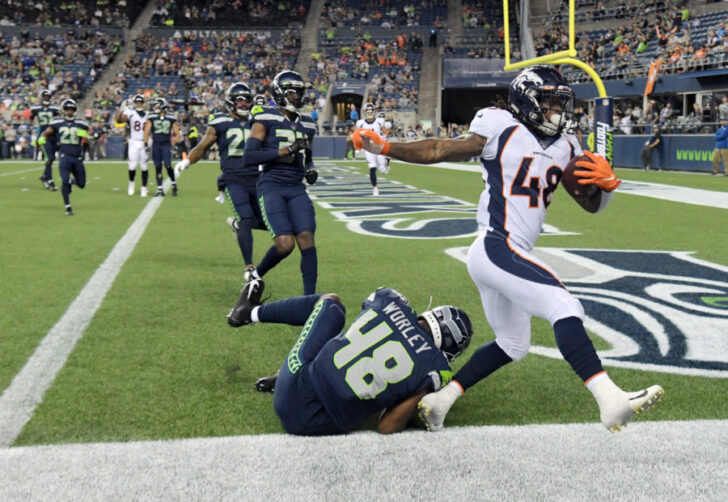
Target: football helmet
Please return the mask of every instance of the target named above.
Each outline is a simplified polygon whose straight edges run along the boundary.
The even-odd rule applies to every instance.
[[[51,103],[51,92],[46,89],[40,92],[40,101],[43,106],[49,106]]]
[[[381,111],[377,113],[377,117],[380,118],[385,119],[385,112],[383,111]]]
[[[165,98],[157,98],[154,103],[154,105],[153,110],[158,113],[158,112],[167,111],[168,109],[168,104]]]
[[[143,112],[144,110],[145,99],[144,99],[143,95],[139,94],[136,94],[133,98],[134,109],[138,112]]]
[[[284,70],[276,75],[271,85],[271,89],[273,94],[273,98],[277,105],[291,112],[298,112],[298,110],[304,103],[304,97],[306,85],[299,73],[291,70]]]
[[[509,85],[508,104],[510,110],[516,117],[538,133],[547,136],[554,136],[561,133],[573,116],[574,98],[574,93],[561,72],[552,66],[542,65],[527,67],[517,75]],[[549,110],[553,111],[550,118],[545,118]]]
[[[369,102],[364,105],[363,112],[364,118],[368,120],[371,120],[375,118],[375,108],[373,103]]]
[[[253,101],[254,105],[261,106],[267,106],[268,104],[268,100],[266,96],[262,94],[258,94],[254,96]]]
[[[462,310],[453,306],[445,305],[447,306],[439,306],[431,310],[423,312],[418,318],[418,320],[423,320],[428,324],[435,344],[443,353],[450,362],[466,350],[470,343],[473,332],[472,324],[467,314]]]
[[[236,115],[242,118],[247,118],[252,104],[252,93],[249,86],[241,82],[236,82],[231,85],[226,92],[225,97],[225,105],[228,112]]]
[[[77,105],[75,100],[69,98],[62,101],[61,107],[64,112],[64,116],[67,120],[71,120],[75,117],[77,110]]]

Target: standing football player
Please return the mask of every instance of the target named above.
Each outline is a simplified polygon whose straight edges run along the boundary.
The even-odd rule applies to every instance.
[[[83,147],[88,141],[88,124],[85,120],[76,118],[77,104],[73,99],[65,99],[61,105],[63,115],[52,120],[39,139],[39,143],[42,147],[51,136],[55,136],[60,154],[59,169],[62,181],[61,190],[65,206],[65,215],[70,216],[74,215],[70,202],[70,194],[74,184],[83,190],[86,184],[86,174],[83,162]]]
[[[379,137],[386,136],[385,120],[380,117],[376,117],[374,103],[366,103],[363,108],[363,114],[364,118],[357,121],[355,125],[357,129],[365,129],[374,131]],[[380,155],[365,151],[365,156],[370,172],[370,180],[372,187],[372,196],[379,196],[379,190],[377,184],[377,170],[384,174],[388,171],[386,155]]]
[[[248,119],[252,103],[252,94],[248,85],[239,82],[231,85],[225,93],[225,105],[227,112],[214,114],[211,118],[204,136],[198,145],[192,149],[187,158],[178,163],[175,167],[176,176],[203,157],[204,153],[217,141],[220,154],[220,165],[222,173],[217,180],[218,189],[223,191],[232,208],[234,217],[228,218],[228,223],[236,234],[245,266],[244,278],[247,282],[254,269],[253,256],[253,229],[266,230],[257,200],[256,185],[259,175],[258,166],[247,166],[243,160],[245,141],[250,134]]]
[[[39,137],[43,134],[53,119],[61,114],[61,110],[58,106],[51,105],[51,92],[48,90],[43,90],[40,95],[40,105],[30,107],[30,120],[37,119]],[[55,137],[52,135],[46,138],[45,144],[41,150],[43,152],[45,159],[44,173],[39,178],[45,188],[54,191],[58,190],[53,179],[52,166],[58,147]]]
[[[303,290],[306,295],[315,293],[317,277],[317,257],[314,239],[316,225],[314,207],[307,193],[303,178],[309,184],[314,184],[319,174],[313,167],[311,143],[316,130],[314,120],[298,111],[304,102],[305,83],[297,72],[285,70],[276,75],[271,85],[277,108],[254,107],[251,113],[251,132],[245,146],[245,163],[249,166],[263,165],[263,171],[257,183],[257,193],[263,218],[273,237],[274,243],[259,264],[246,278],[259,279],[291,253],[297,243],[301,253],[300,269],[303,279]]]
[[[146,118],[145,105],[144,97],[140,94],[136,94],[133,99],[133,108],[126,107],[126,101],[122,104],[122,108],[116,115],[114,120],[118,123],[128,123],[130,132],[128,147],[128,174],[129,178],[128,195],[133,195],[135,190],[135,179],[137,165],[141,169],[142,177],[142,184],[140,192],[141,197],[146,197],[148,194],[148,157],[144,141],[144,134]]]
[[[153,112],[147,116],[144,127],[144,145],[148,144],[149,137],[152,136],[152,158],[155,168],[157,187],[156,196],[164,197],[162,165],[164,165],[172,185],[172,195],[177,197],[178,191],[174,171],[171,164],[171,149],[180,139],[180,133],[177,118],[174,114],[168,113],[168,104],[164,98],[159,98],[155,101]]]
[[[276,376],[259,379],[255,387],[261,391],[274,391],[274,407],[286,432],[298,435],[317,435],[342,434],[351,431],[373,414],[384,410],[378,420],[378,432],[386,434],[402,430],[415,413],[418,401],[427,393],[438,390],[451,379],[450,362],[468,347],[472,334],[472,326],[466,312],[452,306],[439,306],[418,316],[403,295],[389,288],[379,288],[363,301],[361,312],[346,331],[342,331],[345,325],[345,308],[336,294],[300,296],[261,305],[263,282],[255,279],[244,286],[240,300],[229,316],[239,326],[256,322],[289,324],[304,327]]]
[[[376,154],[387,154],[397,159],[424,164],[446,161],[464,161],[474,156],[479,157],[486,187],[480,198],[477,220],[482,231],[468,250],[467,269],[479,290],[484,311],[497,339],[480,347],[449,384],[440,391],[425,396],[419,403],[420,415],[430,431],[440,429],[451,406],[466,390],[504,365],[526,357],[530,344],[530,322],[533,315],[551,322],[559,350],[593,395],[599,407],[602,424],[610,431],[619,430],[636,414],[650,407],[662,397],[664,389],[656,385],[635,393],[624,392],[607,375],[583,325],[584,311],[579,301],[571,295],[552,270],[531,253],[555,190],[569,161],[583,152],[575,138],[563,133],[573,110],[574,93],[560,71],[550,66],[532,66],[519,73],[509,86],[508,109],[488,108],[478,111],[469,128],[470,135],[448,140],[427,139],[408,143],[386,143],[372,131],[358,131],[354,144]],[[579,183],[592,186],[589,198],[576,200],[587,210],[597,213],[606,207],[620,183],[606,159],[586,151],[590,161],[577,161]]]

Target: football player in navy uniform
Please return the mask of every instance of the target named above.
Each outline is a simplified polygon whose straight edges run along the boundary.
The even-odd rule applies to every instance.
[[[204,154],[213,144],[217,143],[220,155],[220,164],[222,172],[217,181],[218,189],[222,190],[232,207],[234,217],[228,218],[228,223],[236,233],[238,242],[245,264],[246,271],[254,270],[253,257],[253,229],[266,229],[257,200],[256,187],[259,171],[257,166],[247,166],[243,161],[245,141],[250,134],[248,119],[252,103],[252,94],[248,85],[240,82],[231,85],[225,93],[225,105],[227,112],[214,114],[210,119],[204,136],[198,145],[192,149],[187,158],[175,165],[175,173],[178,177],[181,172],[202,158]]]
[[[372,130],[356,130],[353,140],[356,147],[409,162],[426,164],[444,161],[463,161],[479,156],[485,188],[480,198],[477,220],[482,231],[470,247],[467,259],[468,272],[478,288],[486,317],[496,336],[495,340],[480,347],[446,387],[424,397],[420,403],[420,415],[431,431],[441,429],[448,410],[467,389],[508,363],[521,360],[528,354],[531,334],[531,316],[548,320],[553,328],[557,345],[563,356],[597,401],[603,425],[612,432],[619,430],[637,414],[649,408],[662,397],[664,391],[658,384],[631,394],[623,391],[608,376],[584,327],[584,310],[580,302],[567,290],[553,270],[531,253],[556,189],[570,160],[583,153],[577,139],[564,131],[572,118],[574,93],[560,71],[553,67],[541,65],[525,68],[510,83],[507,109],[485,108],[477,112],[469,127],[469,136],[445,140],[429,139],[406,143],[386,143]],[[587,196],[576,200],[585,209],[595,214],[606,207],[620,183],[606,158],[586,152],[588,159],[576,161],[578,183],[587,186]]]
[[[304,102],[305,83],[298,73],[285,69],[274,78],[271,87],[277,107],[267,108],[256,106],[251,112],[251,133],[246,143],[244,160],[248,166],[263,165],[263,171],[258,181],[257,192],[263,218],[273,237],[274,243],[256,268],[248,275],[247,279],[258,279],[291,253],[297,243],[301,253],[301,268],[304,294],[313,294],[316,288],[317,274],[317,257],[314,239],[316,225],[314,208],[306,190],[303,179],[309,184],[315,183],[319,173],[313,168],[311,145],[316,126],[313,120],[299,111]]]
[[[345,308],[336,294],[312,295],[290,298],[261,305],[262,281],[254,280],[244,286],[240,300],[229,316],[239,326],[257,322],[286,324],[304,327],[276,376],[258,380],[255,385],[258,390],[274,390],[274,407],[284,429],[292,435],[324,435],[345,433],[354,429],[370,416],[383,410],[378,420],[378,432],[387,434],[402,430],[415,412],[418,402],[426,393],[438,390],[451,380],[450,362],[468,347],[473,332],[471,322],[465,312],[453,306],[439,306],[418,316],[403,295],[389,288],[379,288],[363,301],[362,310],[347,330],[343,331],[345,324]]]
[[[51,105],[51,92],[48,90],[43,90],[40,95],[40,105],[32,106],[30,110],[31,111],[30,120],[37,119],[37,123],[39,128],[39,137],[43,134],[53,119],[61,114],[61,110],[58,106]],[[53,179],[52,166],[58,147],[54,135],[47,138],[42,150],[45,158],[45,167],[44,172],[39,178],[45,188],[54,191],[58,190]]]
[[[84,120],[76,118],[77,104],[73,99],[65,99],[61,105],[63,116],[52,120],[38,141],[41,146],[46,143],[49,137],[55,136],[60,153],[59,168],[62,181],[61,190],[65,206],[65,214],[69,216],[74,215],[70,202],[70,195],[73,183],[80,188],[84,188],[86,184],[86,173],[83,161],[83,147],[88,141],[88,123]]]
[[[178,196],[178,190],[175,175],[171,163],[171,147],[180,140],[180,133],[177,118],[174,114],[169,114],[167,101],[163,98],[158,98],[154,104],[152,114],[148,115],[144,127],[144,145],[148,144],[150,134],[152,138],[152,157],[155,168],[157,184],[157,191],[155,196],[164,196],[162,166],[164,166],[171,180],[173,196]]]

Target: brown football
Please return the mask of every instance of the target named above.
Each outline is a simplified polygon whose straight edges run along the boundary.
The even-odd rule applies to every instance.
[[[581,161],[591,162],[589,158],[585,155],[573,157],[567,165],[562,175],[561,183],[567,192],[586,210],[594,213],[599,206],[600,197],[595,196],[602,191],[595,185],[590,184],[586,185],[577,183],[580,178],[574,175],[574,170],[587,170],[587,168],[576,166],[576,162]]]

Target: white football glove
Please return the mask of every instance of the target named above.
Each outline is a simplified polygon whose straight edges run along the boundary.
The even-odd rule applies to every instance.
[[[190,165],[190,163],[189,159],[183,159],[183,160],[176,164],[174,168],[175,178],[177,178],[181,176],[182,171],[186,170]]]

